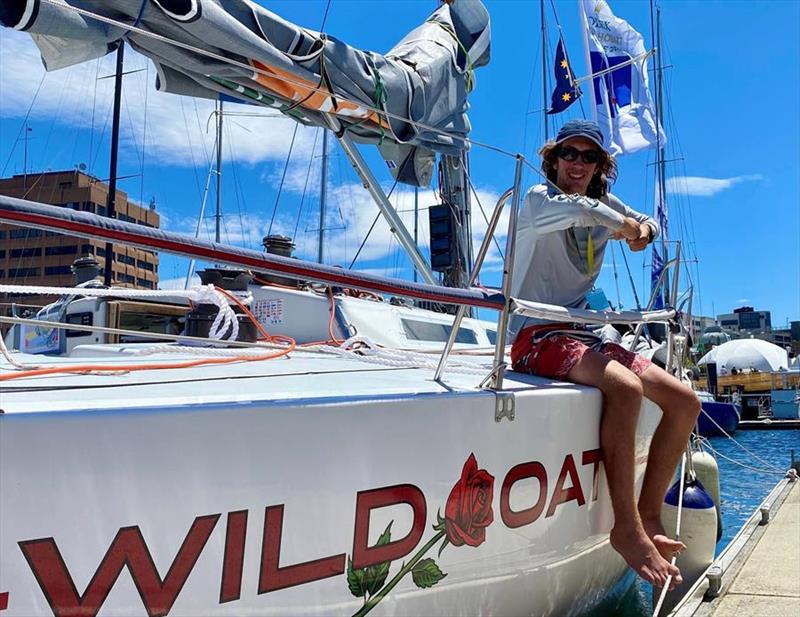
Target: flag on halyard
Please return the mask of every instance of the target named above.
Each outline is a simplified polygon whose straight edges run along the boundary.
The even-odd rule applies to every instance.
[[[592,74],[604,71],[610,71],[594,78],[591,90],[593,105],[593,116],[600,126],[606,141],[605,145],[613,154],[626,154],[653,147],[663,147],[666,142],[666,137],[657,120],[649,91],[647,65],[645,58],[619,68],[614,68],[646,52],[643,37],[626,22],[613,14],[606,0],[579,0],[584,28],[584,40]]]
[[[579,98],[582,94],[576,82],[566,54],[563,40],[560,36],[556,51],[554,64],[555,86],[551,98],[551,108],[546,112],[549,114],[554,114],[562,112]]]
[[[651,273],[651,294],[655,290],[664,267],[664,261],[655,243],[652,246]],[[652,310],[658,310],[664,308],[664,301],[663,284],[659,289],[652,306]]]
[[[666,243],[668,239],[668,215],[667,204],[662,191],[660,182],[656,182],[655,187],[655,218],[660,230],[660,243],[661,249],[657,249],[656,242],[652,246],[651,273],[651,293],[655,292],[659,279],[664,268],[664,262],[667,257],[666,250]],[[653,307],[654,310],[664,308],[664,301],[663,284],[658,291]]]

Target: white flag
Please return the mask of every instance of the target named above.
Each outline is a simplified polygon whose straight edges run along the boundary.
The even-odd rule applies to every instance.
[[[642,36],[625,21],[616,17],[605,0],[579,0],[584,29],[584,38],[588,63],[592,74],[611,70],[593,79],[591,90],[593,104],[593,115],[604,134],[606,147],[614,154],[625,154],[652,147],[664,146],[666,138],[662,128],[658,125],[649,91],[646,56],[630,64],[631,59],[645,54],[646,50]],[[614,67],[626,62],[630,63],[615,70]]]

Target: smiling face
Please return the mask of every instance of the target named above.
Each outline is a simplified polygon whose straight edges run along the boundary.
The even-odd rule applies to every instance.
[[[567,194],[576,194],[585,195],[588,187],[598,167],[597,163],[589,164],[583,161],[583,157],[579,155],[574,161],[567,161],[558,156],[553,164],[557,174],[556,185]],[[591,151],[596,152],[600,149],[593,141],[583,137],[571,137],[560,144],[561,149],[572,148],[581,152]]]

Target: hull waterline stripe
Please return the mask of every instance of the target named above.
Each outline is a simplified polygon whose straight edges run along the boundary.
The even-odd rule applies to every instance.
[[[449,304],[461,304],[498,310],[504,307],[504,299],[501,294],[484,292],[476,289],[462,290],[408,282],[340,269],[295,259],[276,256],[244,248],[226,246],[84,212],[78,212],[57,206],[0,196],[0,221],[48,230],[58,229],[87,239],[101,239],[149,249],[162,250],[179,255],[200,258],[210,261],[292,276],[303,279]]]

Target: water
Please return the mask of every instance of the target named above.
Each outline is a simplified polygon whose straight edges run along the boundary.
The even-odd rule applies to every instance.
[[[723,522],[723,535],[717,545],[717,555],[723,550],[782,477],[783,473],[761,471],[772,466],[784,471],[790,467],[790,450],[794,449],[796,459],[800,459],[800,430],[757,430],[753,431],[739,431],[734,434],[735,441],[762,460],[757,459],[726,437],[711,437],[708,444],[720,454],[715,454],[720,472],[721,507]],[[654,611],[651,597],[652,587],[638,579],[636,584],[626,596],[620,610],[614,614],[623,617],[650,617]],[[746,464],[750,469],[741,466]]]

